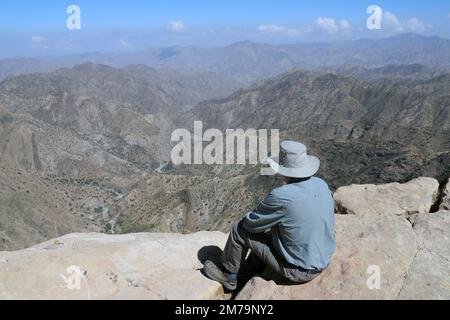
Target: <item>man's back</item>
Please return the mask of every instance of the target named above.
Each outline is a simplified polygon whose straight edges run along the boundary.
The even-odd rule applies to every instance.
[[[273,244],[279,253],[290,263],[308,270],[324,270],[330,262],[336,248],[334,236],[334,202],[327,184],[321,178],[313,177],[309,179],[287,184],[273,190],[269,196],[261,203],[255,211],[248,213],[244,221],[244,227],[250,232],[262,232],[265,227],[271,228]]]
[[[237,286],[237,277],[240,271],[246,274],[256,274],[267,267],[283,278],[295,283],[306,283],[311,281],[322,273],[329,265],[336,248],[334,236],[334,201],[328,186],[324,181],[313,176],[319,171],[320,161],[317,157],[308,155],[306,145],[293,141],[283,141],[280,145],[280,151],[278,157],[269,158],[267,162],[273,171],[281,176],[287,184],[274,190],[260,203],[256,209],[246,214],[244,218],[235,222],[232,226],[222,257],[221,263],[217,264],[209,260],[205,262],[203,270],[208,277],[223,284],[229,290],[235,290]],[[248,249],[252,252],[247,257]]]

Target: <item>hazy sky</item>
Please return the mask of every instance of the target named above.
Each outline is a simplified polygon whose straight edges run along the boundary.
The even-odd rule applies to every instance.
[[[352,39],[367,37],[381,37],[404,32],[409,32],[450,37],[450,0],[400,0],[378,1],[352,0],[239,0],[166,0],[162,1],[150,0],[144,1],[66,0],[0,0],[0,57],[18,56],[57,55],[93,51],[113,52],[128,51],[135,51],[154,46],[185,45],[194,45],[205,46],[224,45],[237,41],[248,40],[271,43],[290,43]],[[367,9],[369,5],[377,5],[383,10],[381,30],[368,30],[366,24],[368,18]],[[81,30],[68,30],[66,23],[70,15],[66,12],[69,5],[77,5],[81,12],[80,18]]]

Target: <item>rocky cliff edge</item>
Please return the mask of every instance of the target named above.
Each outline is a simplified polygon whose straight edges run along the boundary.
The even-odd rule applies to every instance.
[[[289,286],[281,285],[270,279],[269,270],[251,279],[239,293],[236,299],[450,299],[450,213],[448,205],[449,185],[439,185],[436,180],[429,178],[418,178],[405,184],[367,185],[354,185],[338,189],[334,195],[336,202],[336,237],[338,248],[332,263],[326,271],[312,282],[304,285]],[[0,299],[224,299],[224,293],[220,285],[204,277],[200,271],[205,254],[217,253],[217,247],[224,248],[226,235],[219,232],[201,232],[189,235],[145,233],[122,235],[86,234],[71,234],[24,250],[12,252],[0,252]]]

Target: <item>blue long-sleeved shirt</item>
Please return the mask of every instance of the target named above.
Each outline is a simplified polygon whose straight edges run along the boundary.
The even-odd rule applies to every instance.
[[[255,210],[246,214],[243,225],[248,232],[255,233],[261,233],[270,230],[274,247],[288,262],[305,269],[321,271],[328,266],[336,249],[334,234],[335,219],[334,214],[334,200],[327,184],[321,178],[313,177],[309,179],[295,183],[287,184],[272,191],[258,206]]]

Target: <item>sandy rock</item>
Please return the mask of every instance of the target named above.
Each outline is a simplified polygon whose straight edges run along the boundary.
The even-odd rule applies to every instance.
[[[205,278],[198,269],[202,267],[198,257],[199,250],[206,245],[224,247],[227,235],[219,232],[202,232],[191,235],[165,234],[140,234],[118,235],[86,234],[73,234],[24,250],[13,252],[0,252],[0,299],[217,299],[223,295],[222,286]]]
[[[342,214],[369,215],[384,215],[388,214],[401,215],[408,215],[418,213],[425,213],[429,212],[437,197],[439,189],[439,182],[435,179],[422,177],[410,181],[404,184],[394,183],[382,185],[353,185],[339,188],[334,195],[338,212]]]

